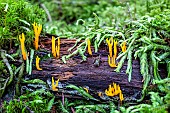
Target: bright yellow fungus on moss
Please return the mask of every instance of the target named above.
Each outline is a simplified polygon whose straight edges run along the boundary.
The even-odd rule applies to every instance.
[[[37,55],[36,60],[36,66],[37,70],[41,70],[43,69],[39,67],[39,61],[40,59]]]
[[[21,44],[21,50],[23,58],[23,60],[26,60],[27,58],[27,54],[25,48],[25,43],[24,45],[25,41],[25,36],[23,32],[22,35],[19,35],[19,39]]]
[[[91,47],[91,43],[89,39],[87,39],[88,52],[90,56],[91,55],[92,55]]]
[[[124,41],[121,47],[123,53],[124,52],[125,52],[127,47],[126,46],[126,42]]]
[[[59,80],[58,78],[57,82],[56,80],[54,84],[54,77],[52,77],[52,90],[54,91],[58,91],[58,87],[57,89]]]
[[[39,37],[42,30],[42,25],[38,25],[38,24],[34,22],[32,25],[33,25],[34,32],[35,36],[34,45],[35,45],[35,49],[38,50],[38,47]]]
[[[105,90],[105,94],[108,96],[115,96],[119,94],[120,101],[123,101],[124,100],[122,92],[120,88],[120,86],[115,83],[112,84],[114,85],[109,85],[109,88]]]
[[[112,37],[108,40],[107,38],[106,41],[107,42],[109,49],[109,55],[111,58],[112,54],[112,50],[113,42],[113,37]]]
[[[55,38],[56,37],[52,36],[52,51],[53,57],[56,57],[54,58],[58,57],[59,59],[60,55],[60,38],[58,38],[58,45],[56,46],[55,42]]]

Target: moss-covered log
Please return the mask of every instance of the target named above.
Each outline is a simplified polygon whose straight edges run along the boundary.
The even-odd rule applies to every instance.
[[[143,79],[141,74],[140,73],[140,67],[139,60],[133,60],[133,64],[132,79],[129,83],[128,80],[128,75],[126,74],[127,62],[125,62],[122,68],[120,73],[114,72],[115,68],[111,68],[108,64],[107,59],[108,61],[108,49],[106,45],[102,45],[99,50],[98,53],[93,53],[92,57],[91,55],[85,54],[87,56],[87,60],[83,61],[79,55],[73,57],[68,60],[66,64],[63,63],[61,59],[48,58],[40,61],[40,67],[44,70],[40,71],[39,71],[34,67],[31,78],[29,79],[38,78],[39,78],[45,81],[53,76],[54,76],[56,80],[59,78],[61,84],[72,84],[84,87],[89,87],[89,91],[94,93],[95,92],[99,92],[99,91],[104,93],[105,89],[107,89],[109,84],[115,83],[119,84],[121,88],[125,98],[131,99],[134,100],[141,98],[141,93],[143,84],[142,79]],[[76,41],[73,39],[61,39],[61,56],[69,54],[68,49],[72,47],[75,43]],[[51,49],[51,41],[48,39],[44,38],[41,44],[41,49],[44,49],[48,51],[47,53],[42,52],[36,53],[40,55],[49,53],[50,53]],[[99,60],[99,63],[95,63],[98,62]]]

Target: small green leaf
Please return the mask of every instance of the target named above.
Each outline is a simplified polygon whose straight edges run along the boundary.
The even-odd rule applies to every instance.
[[[47,83],[39,79],[34,79],[32,80],[25,80],[21,81],[24,83],[31,84],[45,84]]]
[[[50,111],[54,103],[55,97],[53,97],[49,102],[47,107],[47,111]]]

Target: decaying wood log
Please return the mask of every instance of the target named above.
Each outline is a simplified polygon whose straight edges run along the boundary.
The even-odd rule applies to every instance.
[[[102,45],[98,52],[99,53],[93,53],[93,56],[90,56],[86,53],[87,59],[86,61],[82,61],[81,57],[78,55],[73,57],[68,60],[66,64],[63,63],[61,59],[56,59],[52,58],[46,59],[40,61],[40,67],[44,70],[40,71],[36,70],[35,66],[34,69],[32,73],[32,78],[39,78],[43,80],[46,80],[54,76],[56,80],[59,78],[61,84],[72,84],[85,87],[89,87],[89,90],[95,92],[99,92],[99,91],[104,93],[105,89],[107,89],[109,84],[115,83],[119,84],[123,93],[125,98],[138,99],[141,97],[142,86],[143,84],[142,79],[143,79],[141,74],[140,73],[140,68],[139,61],[137,60],[133,60],[133,69],[131,82],[128,82],[128,75],[126,74],[127,62],[125,62],[122,68],[120,73],[117,73],[113,70],[116,68],[112,68],[109,66],[107,61],[108,49],[106,45]],[[76,40],[72,39],[61,39],[61,56],[63,55],[70,54],[67,50],[75,44]],[[44,39],[41,44],[41,48],[48,50],[50,53],[51,49],[51,41],[48,39]],[[100,64],[98,65],[95,64],[96,59],[97,60],[100,59]]]

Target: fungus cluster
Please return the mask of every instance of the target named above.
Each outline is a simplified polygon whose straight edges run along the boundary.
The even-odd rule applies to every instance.
[[[112,96],[110,97],[114,96],[119,95],[120,102],[121,101],[125,100],[124,99],[122,92],[120,88],[120,86],[115,83],[113,83],[113,85],[110,84],[108,89],[105,90],[105,94],[108,96]]]
[[[34,32],[35,36],[34,45],[36,50],[38,50],[39,37],[42,30],[42,25],[38,25],[38,24],[34,22],[32,25],[33,25]],[[60,55],[60,38],[58,38],[58,42],[56,47],[55,42],[55,38],[56,37],[52,36],[52,53],[55,58],[57,57],[58,59]],[[27,54],[25,48],[25,43],[24,45],[25,41],[25,36],[23,32],[22,35],[19,35],[19,39],[21,44],[21,50],[23,58],[23,60],[26,60],[27,58]],[[57,89],[58,85],[59,79],[56,81],[55,82],[53,76],[52,79],[52,90],[54,91],[58,91],[58,87]],[[42,68],[40,68],[39,63],[40,59],[37,55],[36,60],[36,69],[38,70],[42,70]]]
[[[109,40],[107,38],[106,41],[109,48],[108,62],[109,66],[112,67],[117,67],[116,63],[117,53],[117,45],[118,43],[115,39],[114,41],[112,36]],[[122,51],[123,52],[127,51],[126,50],[126,42],[123,42],[122,47],[121,45]],[[112,47],[114,43],[114,55],[112,55],[112,50],[113,52]]]
[[[117,51],[117,41],[114,40],[113,42],[113,38],[112,37],[108,40],[107,38],[106,41],[107,42],[109,49],[108,62],[108,63],[110,67],[117,67],[116,63]],[[114,56],[113,54],[112,56],[112,48],[114,42]]]
[[[42,25],[38,25],[38,24],[34,22],[32,25],[33,25],[34,32],[35,36],[34,45],[35,45],[35,49],[38,50],[38,46],[39,38],[42,28]],[[25,43],[24,45],[25,41],[25,36],[23,32],[20,36],[19,34],[19,38],[21,45],[21,50],[23,58],[23,60],[27,60],[27,53],[25,47]],[[41,70],[43,69],[39,67],[39,61],[40,59],[37,55],[36,60],[36,66],[37,70]]]

